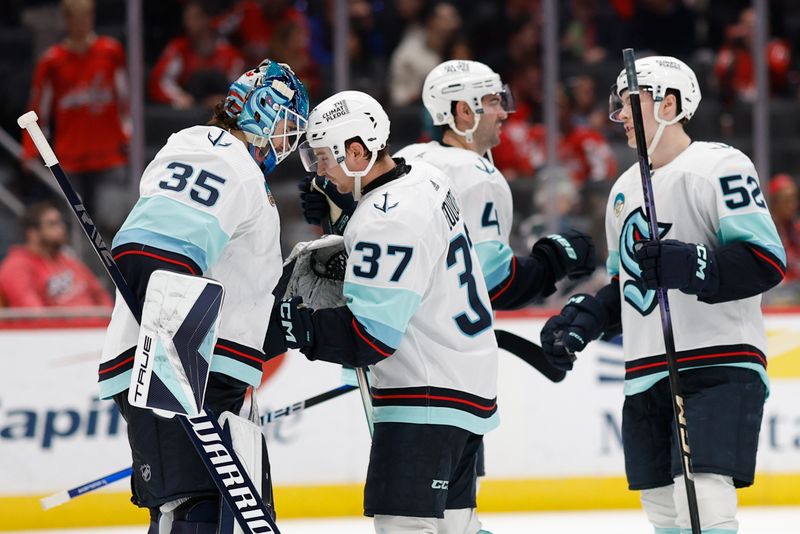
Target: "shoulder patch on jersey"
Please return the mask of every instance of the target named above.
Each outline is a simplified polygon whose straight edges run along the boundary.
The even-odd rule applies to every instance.
[[[390,192],[386,191],[382,196],[384,200],[382,205],[376,203],[372,205],[380,211],[386,213],[390,210],[396,207],[400,202],[395,202],[390,205],[389,198]]]
[[[226,132],[221,130],[219,134],[214,140],[210,131],[207,135],[209,141],[213,146],[226,147],[232,144],[229,142],[225,143],[221,141]]]
[[[624,208],[625,200],[625,195],[621,192],[616,195],[613,206],[615,215],[618,218],[622,212]]]

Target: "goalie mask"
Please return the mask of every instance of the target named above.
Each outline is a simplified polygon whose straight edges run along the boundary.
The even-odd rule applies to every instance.
[[[648,156],[653,154],[666,126],[674,124],[684,119],[688,120],[692,118],[696,111],[701,100],[701,93],[695,73],[683,62],[673,57],[665,56],[655,56],[635,60],[637,79],[641,90],[646,90],[651,94],[654,102],[653,111],[658,128],[654,137],[648,148]],[[622,98],[622,93],[628,90],[628,82],[624,68],[618,76],[617,81],[612,87],[609,99],[609,119],[615,122],[623,122],[619,116],[625,105]],[[678,93],[679,111],[674,118],[668,121],[660,116],[660,106],[670,88]]]
[[[515,103],[511,92],[507,85],[503,83],[499,75],[486,65],[480,62],[463,60],[451,60],[440,64],[427,75],[423,85],[422,97],[424,105],[436,126],[447,125],[456,133],[465,137],[467,142],[472,142],[472,136],[478,126],[480,118],[484,111],[482,102],[483,96],[496,94],[500,96],[503,109],[508,113],[515,112]],[[457,129],[452,111],[453,102],[465,101],[475,114],[475,123],[470,129],[463,131]]]
[[[259,165],[265,176],[270,172],[293,151],[297,148],[300,138],[306,130],[309,103],[306,89],[288,65],[265,59],[258,67],[243,74],[231,85],[224,104],[226,113],[237,120],[237,125],[243,132],[247,140],[251,155]]]
[[[359,200],[361,192],[361,178],[371,170],[377,158],[378,152],[386,147],[390,129],[390,122],[386,113],[377,101],[365,93],[357,91],[343,91],[326,99],[312,110],[309,116],[306,141],[301,144],[299,150],[302,162],[307,171],[322,174],[338,165],[346,175],[354,178],[355,182],[353,193],[355,200]],[[345,160],[346,154],[346,142],[354,138],[360,138],[361,142],[371,154],[371,158],[365,169],[356,171],[348,168]]]

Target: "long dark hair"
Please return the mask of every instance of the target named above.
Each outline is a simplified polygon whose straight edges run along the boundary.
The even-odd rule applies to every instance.
[[[229,116],[225,108],[225,99],[216,104],[212,112],[212,116],[206,125],[211,126],[216,126],[228,130],[240,129],[237,124],[237,118]]]

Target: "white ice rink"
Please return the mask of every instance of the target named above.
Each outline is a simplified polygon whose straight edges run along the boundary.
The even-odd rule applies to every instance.
[[[648,534],[653,532],[641,511],[612,511],[606,512],[532,513],[510,514],[482,514],[482,518],[485,528],[496,534],[602,534]],[[748,507],[740,510],[740,534],[800,534],[800,507]],[[373,532],[370,521],[366,519],[347,518],[347,519],[288,520],[279,523],[282,534],[369,534]],[[143,534],[147,531],[143,527],[128,527],[124,528],[88,528],[78,529],[21,531],[30,534]]]

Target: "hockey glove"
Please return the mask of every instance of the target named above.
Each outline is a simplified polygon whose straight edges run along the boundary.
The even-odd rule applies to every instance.
[[[589,342],[601,336],[608,320],[608,313],[600,300],[589,294],[579,294],[571,297],[559,315],[550,318],[545,324],[541,333],[542,348],[546,358],[552,366],[565,371],[571,370],[576,359],[574,354],[584,349]]]
[[[532,248],[531,256],[546,262],[550,265],[555,281],[562,279],[565,275],[572,279],[576,279],[591,274],[595,268],[597,262],[594,245],[590,236],[578,230],[573,229],[557,234],[552,234],[537,241]]]
[[[714,251],[703,244],[695,244],[672,240],[651,241],[637,242],[634,246],[635,257],[640,267],[643,283],[649,290],[661,287],[668,289],[677,289],[690,295],[706,296],[715,294],[719,287],[719,278]]]
[[[287,348],[295,348],[299,349],[312,346],[313,344],[313,325],[311,316],[314,310],[303,305],[303,297],[292,297],[281,300],[276,311],[279,315],[280,319],[281,327]]]
[[[310,174],[303,179],[298,186],[301,192],[300,196],[304,217],[309,224],[321,225],[325,219],[331,221],[332,233],[342,235],[350,218],[355,210],[356,204],[351,194],[339,193],[334,183],[323,177]]]

